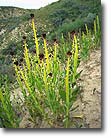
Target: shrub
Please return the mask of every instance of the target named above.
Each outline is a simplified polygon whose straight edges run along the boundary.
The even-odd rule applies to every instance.
[[[81,29],[83,25],[84,27],[84,23],[82,19],[75,19],[77,20],[68,24],[66,23],[62,25],[58,31],[58,34],[65,33],[63,34],[68,34],[66,33],[76,30],[74,31],[79,30],[80,27]]]

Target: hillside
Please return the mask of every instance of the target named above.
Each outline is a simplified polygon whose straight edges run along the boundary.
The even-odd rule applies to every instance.
[[[7,128],[101,128],[101,4],[100,0],[61,0],[36,10],[31,10],[14,7],[0,7],[0,127]]]
[[[101,1],[99,0],[98,1],[94,0],[60,0],[57,2],[55,2],[45,7],[35,10],[27,10],[19,8],[13,7],[0,7],[0,72],[3,74],[8,74],[11,78],[12,71],[13,69],[11,65],[12,59],[9,52],[13,51],[15,56],[18,57],[22,56],[22,36],[25,35],[27,36],[27,42],[30,49],[33,50],[34,46],[32,28],[30,18],[30,13],[34,13],[35,15],[35,19],[36,25],[38,32],[38,36],[41,36],[42,33],[47,33],[47,39],[60,38],[62,33],[66,34],[66,36],[68,32],[78,31],[80,29],[84,31],[85,29],[84,25],[87,24],[89,28],[93,28],[93,22],[96,16],[97,15],[101,16]],[[7,68],[8,65],[8,70]]]

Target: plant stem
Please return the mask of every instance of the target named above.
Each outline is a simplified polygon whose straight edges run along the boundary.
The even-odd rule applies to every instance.
[[[26,41],[24,41],[24,48],[25,46],[24,50],[24,54],[27,67],[29,72],[30,72],[30,62],[29,55],[27,47]]]
[[[74,67],[73,78],[73,82],[75,82],[75,77],[77,73],[77,69],[78,61],[78,48],[77,39],[75,35],[74,36],[75,46],[74,59]]]
[[[39,57],[39,48],[38,39],[36,34],[35,23],[33,18],[32,21],[32,26],[34,34],[35,41],[36,47],[36,53],[38,61],[39,62],[40,62]]]
[[[68,58],[66,70],[66,76],[65,80],[66,90],[66,129],[68,127],[68,123],[69,115],[69,66],[70,60],[68,56]]]
[[[44,39],[44,47],[46,60],[47,68],[47,69],[48,74],[50,72],[49,61],[48,49],[47,48],[46,39]]]

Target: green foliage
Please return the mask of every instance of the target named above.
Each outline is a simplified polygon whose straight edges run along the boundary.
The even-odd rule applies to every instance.
[[[68,32],[77,31],[81,28],[84,27],[84,23],[82,19],[76,19],[75,21],[68,24],[66,23],[61,26],[58,30],[58,34],[63,34],[61,33],[67,34]]]
[[[12,105],[11,101],[10,97],[11,99],[10,92],[9,83],[6,76],[3,81],[3,76],[1,82],[3,83],[0,83],[0,127],[9,128],[17,128],[19,127],[19,123],[20,119],[19,121],[18,118],[14,110]]]
[[[93,27],[93,22],[96,17],[96,14],[94,13],[89,13],[87,17],[85,18],[84,23],[87,24],[88,27],[91,28]]]
[[[68,14],[65,10],[61,9],[58,10],[49,15],[49,17],[52,21],[52,25],[53,23],[54,27],[58,27],[58,26],[62,25],[63,21],[65,20],[68,15]]]

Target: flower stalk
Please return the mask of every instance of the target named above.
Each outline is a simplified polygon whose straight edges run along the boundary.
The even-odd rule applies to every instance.
[[[77,73],[78,59],[78,47],[76,35],[74,35],[75,46],[74,59],[74,67],[73,78],[73,82],[75,82],[75,78]]]
[[[66,89],[66,129],[68,127],[69,113],[69,102],[70,104],[69,97],[69,68],[70,62],[70,58],[68,57],[67,65],[66,70],[66,74],[65,83],[66,87],[65,85]]]
[[[29,72],[30,72],[30,64],[29,53],[27,47],[26,40],[24,40],[24,55],[27,67]]]
[[[39,62],[40,62],[39,59],[39,49],[38,38],[37,38],[35,25],[34,18],[32,18],[32,26],[34,34],[35,43],[36,45],[36,53],[38,61]]]
[[[45,55],[46,61],[46,66],[47,64],[46,68],[48,73],[50,73],[50,69],[49,60],[49,56],[47,46],[46,40],[47,39],[43,38],[44,44]]]

